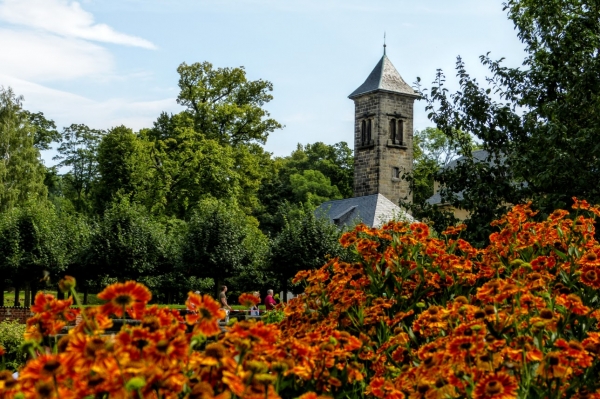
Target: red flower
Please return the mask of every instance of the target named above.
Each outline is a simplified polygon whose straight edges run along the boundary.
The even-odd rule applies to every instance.
[[[125,311],[133,318],[140,318],[146,305],[152,298],[151,292],[145,286],[134,281],[128,281],[124,283],[116,283],[109,286],[96,296],[103,300],[109,301],[101,307],[102,312],[106,314],[114,314],[119,317],[122,317]]]

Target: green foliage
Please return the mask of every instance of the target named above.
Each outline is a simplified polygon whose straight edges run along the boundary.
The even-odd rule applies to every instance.
[[[74,230],[60,219],[51,203],[32,201],[19,208],[14,208],[0,214],[0,270],[2,270],[3,277],[15,281],[36,282],[46,275],[55,278],[65,270],[72,252],[70,252],[78,237],[71,234]]]
[[[73,203],[76,210],[80,212],[90,212],[91,208],[90,198],[91,192],[98,177],[98,146],[105,132],[101,130],[92,129],[83,124],[73,124],[63,130],[61,143],[57,150],[59,154],[53,158],[60,161],[56,167],[65,167],[70,169],[63,177],[63,189],[65,193]]]
[[[268,118],[270,114],[262,107],[273,99],[269,93],[274,89],[271,82],[261,80],[251,81],[247,80],[244,68],[221,68],[213,69],[213,65],[208,62],[189,64],[183,63],[178,68],[180,93],[176,102],[186,107],[194,122],[194,129],[209,139],[215,139],[221,143],[235,146],[241,144],[248,144],[252,142],[265,143],[269,133],[282,127],[276,120]]]
[[[325,201],[342,198],[337,186],[332,186],[330,180],[317,170],[305,170],[300,173],[297,173],[290,176],[290,184],[295,202],[308,204],[311,207],[315,207]]]
[[[21,366],[25,364],[27,355],[22,349],[21,346],[24,341],[24,336],[26,325],[15,320],[11,321],[4,321],[0,322],[0,346],[4,347],[6,352],[3,358],[4,368],[11,371],[18,371]]]
[[[274,238],[271,246],[270,271],[276,276],[282,290],[286,292],[290,285],[290,280],[298,271],[318,268],[329,258],[344,256],[345,252],[339,242],[340,230],[325,218],[318,218],[312,211],[301,208],[296,217],[286,218],[284,228]]]
[[[344,141],[330,146],[317,141],[317,143],[304,145],[299,144],[296,150],[288,157],[276,158],[270,171],[270,176],[264,181],[259,193],[261,199],[262,207],[257,213],[262,229],[272,234],[279,232],[283,228],[284,222],[279,209],[287,202],[299,204],[303,203],[314,207],[327,200],[351,197],[353,193],[353,152]]]
[[[109,130],[107,134],[103,136],[98,148],[97,154],[99,178],[96,190],[96,205],[98,210],[104,210],[111,201],[121,195],[127,195],[142,202],[146,200],[145,191],[151,180],[149,172],[151,165],[149,153],[149,145],[134,134],[132,130],[122,125]]]
[[[272,310],[266,311],[263,315],[261,319],[265,324],[274,324],[279,323],[284,320],[285,316],[284,310],[280,309],[274,309]]]
[[[450,94],[444,86],[444,76],[440,71],[428,97],[430,117],[447,136],[454,137],[458,129],[472,134],[478,138],[489,155],[485,163],[467,159],[456,168],[444,172],[439,178],[447,188],[446,195],[453,205],[470,211],[469,230],[476,233],[470,238],[483,244],[489,233],[488,223],[505,212],[507,205],[532,200],[541,208],[542,215],[570,205],[574,196],[596,203],[600,202],[600,187],[596,184],[600,177],[600,148],[596,135],[600,125],[600,59],[597,52],[600,47],[600,9],[595,1],[581,0],[565,1],[511,0],[505,4],[509,19],[513,21],[519,38],[525,46],[526,55],[522,68],[510,68],[486,55],[481,57],[482,63],[489,68],[492,75],[483,86],[469,75],[462,59],[458,59],[456,68],[460,86],[458,93]],[[450,194],[464,190],[462,198],[453,198]]]
[[[141,201],[151,208],[153,212],[184,218],[191,209],[204,197],[208,195],[220,199],[234,198],[248,211],[257,203],[256,194],[265,172],[264,163],[268,162],[268,156],[260,146],[250,145],[242,145],[235,147],[224,145],[214,139],[208,139],[201,133],[194,130],[194,122],[188,113],[168,116],[164,112],[155,123],[154,128],[142,132],[142,137],[150,143],[150,172],[147,191]]]
[[[42,112],[34,113],[25,110],[23,111],[32,127],[35,129],[34,138],[34,146],[40,150],[47,150],[51,149],[51,143],[61,141],[61,134],[56,130],[56,126],[53,120],[46,119]]]
[[[184,242],[183,251],[184,266],[189,275],[212,278],[216,284],[215,289],[230,278],[238,278],[244,275],[250,276],[254,274],[261,275],[260,267],[266,255],[267,248],[267,238],[260,232],[254,219],[246,215],[238,208],[234,202],[227,202],[211,198],[207,198],[200,201],[189,222],[188,232]]]
[[[16,96],[10,88],[6,89],[0,87],[0,211],[4,211],[33,199],[42,199],[46,197],[47,191],[44,183],[45,170],[40,158],[39,150],[35,147],[36,129],[29,121],[29,114],[22,110],[22,97]]]
[[[172,260],[168,259],[167,244],[164,226],[149,215],[143,207],[131,202],[126,198],[114,201],[105,212],[91,238],[90,248],[87,252],[86,267],[92,273],[105,273],[120,280],[139,279],[143,276],[154,275],[172,266]],[[94,275],[88,275],[87,279],[93,279]]]

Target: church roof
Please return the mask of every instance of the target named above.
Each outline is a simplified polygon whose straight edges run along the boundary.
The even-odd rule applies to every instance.
[[[393,219],[399,220],[414,221],[413,217],[406,213],[403,209],[396,205],[381,194],[374,194],[372,195],[329,201],[322,204],[315,210],[315,214],[320,217],[326,217],[339,227],[352,226],[357,223],[363,223],[371,227],[380,227],[387,222]]]
[[[385,53],[363,84],[359,87],[351,94],[349,96],[351,99],[365,94],[377,91],[384,91],[414,96],[418,96],[414,89],[407,84],[402,78]]]

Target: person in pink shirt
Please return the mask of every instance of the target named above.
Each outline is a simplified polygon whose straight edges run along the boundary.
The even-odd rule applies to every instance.
[[[267,293],[267,295],[264,302],[266,310],[272,310],[275,306],[277,304],[274,298],[273,297],[273,290],[268,290]]]

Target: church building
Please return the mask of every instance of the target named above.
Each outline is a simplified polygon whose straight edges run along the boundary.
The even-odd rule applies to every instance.
[[[409,182],[401,176],[412,171],[413,157],[413,102],[420,97],[402,78],[385,53],[384,44],[384,54],[364,83],[348,96],[355,104],[354,145],[354,198],[324,202],[315,212],[323,217],[328,217],[332,222],[341,227],[361,222],[373,227],[378,227],[393,218],[413,220],[399,205],[400,201],[412,201]]]

